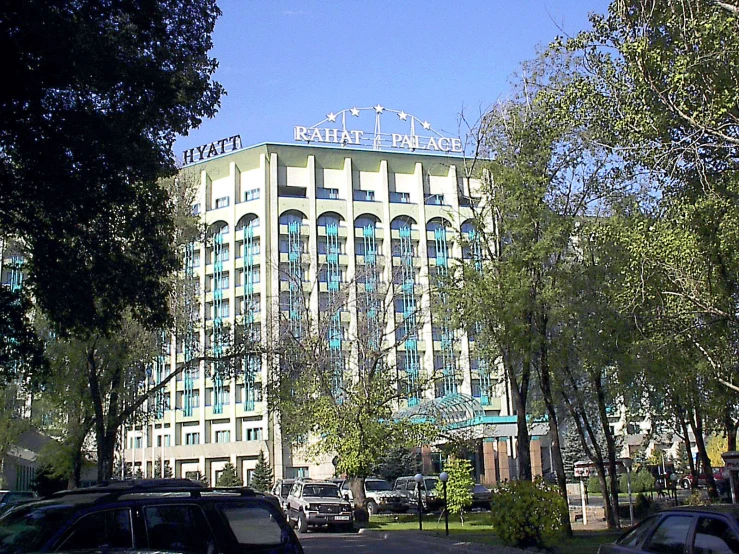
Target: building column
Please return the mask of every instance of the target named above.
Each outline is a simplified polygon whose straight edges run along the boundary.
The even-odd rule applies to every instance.
[[[531,461],[532,477],[542,477],[543,475],[542,459],[541,446],[541,441],[537,438],[530,440],[530,453]]]
[[[489,487],[497,485],[497,478],[495,464],[495,458],[494,439],[483,439],[483,465],[484,469],[483,484]]]
[[[499,473],[499,477],[502,482],[510,480],[510,470],[508,450],[508,442],[504,439],[500,439],[497,444],[498,448]]]

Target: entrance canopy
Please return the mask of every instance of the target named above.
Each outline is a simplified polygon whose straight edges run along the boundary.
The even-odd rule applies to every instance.
[[[409,419],[415,421],[430,421],[444,427],[455,427],[469,425],[473,425],[485,416],[485,412],[478,400],[471,396],[457,393],[438,398],[425,400],[416,405],[398,411],[394,416],[398,419]]]

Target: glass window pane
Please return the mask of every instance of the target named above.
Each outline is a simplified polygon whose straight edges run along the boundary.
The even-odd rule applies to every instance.
[[[68,536],[61,545],[61,549],[69,550],[97,549],[102,547],[113,548],[132,548],[131,519],[129,510],[114,510],[90,514],[83,517],[74,524]]]
[[[694,554],[733,554],[739,551],[739,540],[726,521],[716,518],[700,517],[697,524],[693,550]]]
[[[287,542],[287,532],[280,524],[278,517],[270,512],[267,507],[256,505],[246,505],[237,507],[227,506],[219,507],[229,524],[238,542],[242,545],[275,545]]]
[[[688,534],[693,518],[692,516],[684,516],[669,516],[662,520],[658,525],[650,540],[646,550],[652,552],[663,554],[683,554],[685,550],[685,546]]]
[[[209,545],[214,543],[209,526],[202,511],[197,506],[187,505],[165,505],[144,507],[144,514],[150,549],[156,549],[198,554],[207,554]]]

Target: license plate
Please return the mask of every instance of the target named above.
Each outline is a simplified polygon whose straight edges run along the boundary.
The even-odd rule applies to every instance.
[[[339,515],[334,517],[334,519],[338,521],[348,521],[350,518],[350,516],[345,516]]]

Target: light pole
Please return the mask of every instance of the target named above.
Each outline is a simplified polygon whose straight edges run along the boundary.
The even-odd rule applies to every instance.
[[[439,476],[439,478],[443,484],[444,502],[445,526],[445,533],[447,537],[449,534],[448,516],[449,514],[447,498],[447,483],[449,476],[447,472],[442,472]]]
[[[416,480],[417,488],[418,511],[419,515],[419,530],[422,531],[422,520],[423,510],[421,492],[421,488],[423,480],[423,476],[421,473],[417,473],[414,477],[415,482]]]
[[[629,506],[630,524],[633,528],[634,522],[633,502],[632,498],[631,477],[631,473],[633,462],[632,458],[622,458],[621,460],[626,468],[627,474],[627,481],[629,501]]]

